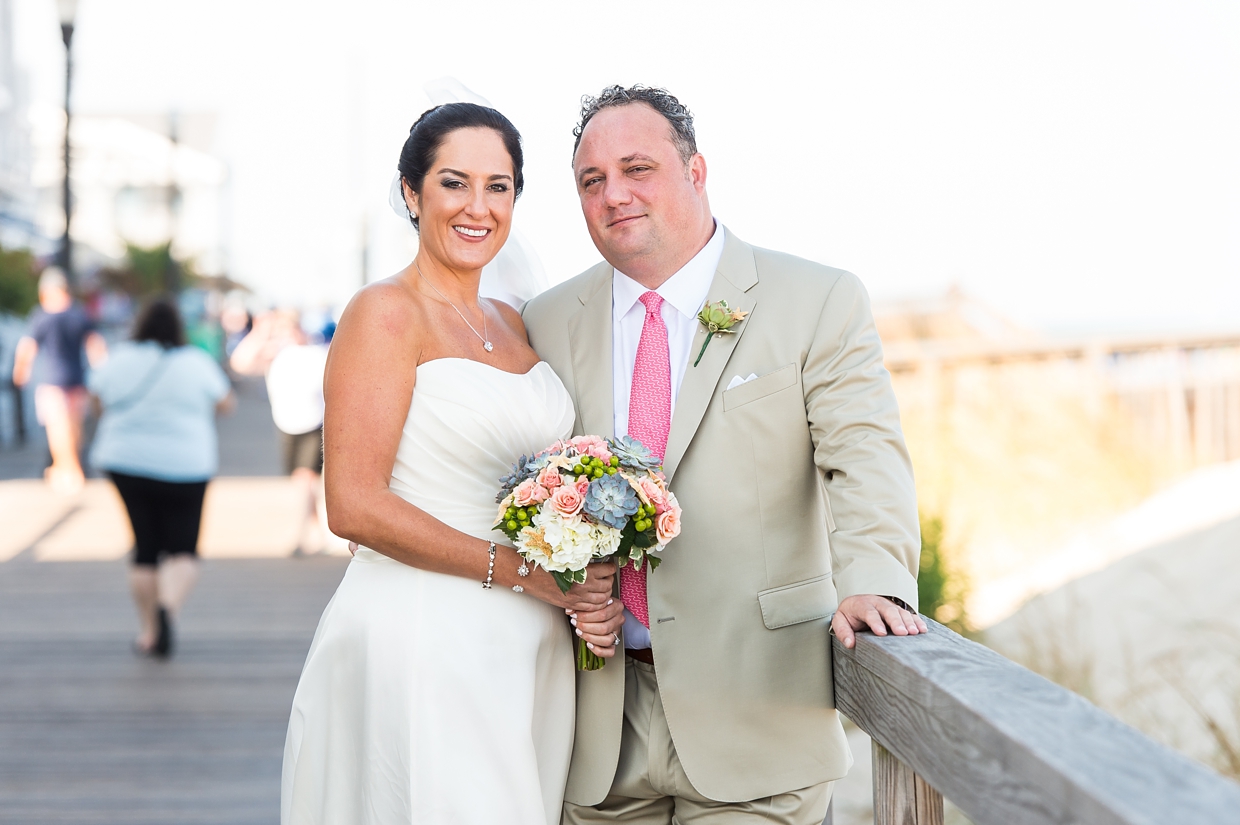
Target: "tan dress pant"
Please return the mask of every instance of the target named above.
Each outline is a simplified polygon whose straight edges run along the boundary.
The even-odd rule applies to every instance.
[[[744,802],[720,802],[708,799],[695,790],[682,768],[666,721],[654,666],[625,657],[626,676],[624,722],[618,771],[609,795],[601,804],[591,807],[565,803],[562,825],[586,825],[590,823],[638,823],[642,825],[739,825],[775,823],[779,825],[821,825],[825,817],[834,783],[830,782],[795,791]]]

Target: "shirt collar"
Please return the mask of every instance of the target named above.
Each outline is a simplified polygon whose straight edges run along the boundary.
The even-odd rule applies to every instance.
[[[691,319],[696,316],[707,299],[707,295],[722,256],[725,234],[723,227],[716,221],[714,234],[704,247],[678,271],[655,291],[685,317]],[[613,281],[613,311],[615,320],[623,319],[648,289],[617,269]]]

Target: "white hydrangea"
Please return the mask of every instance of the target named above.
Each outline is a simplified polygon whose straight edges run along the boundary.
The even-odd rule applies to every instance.
[[[543,567],[552,571],[572,571],[584,569],[595,555],[591,526],[578,516],[565,518],[551,508],[548,508],[536,515],[534,521],[537,527],[543,531],[545,540],[552,548],[551,557]]]
[[[612,555],[618,551],[622,532],[604,524],[592,525],[590,538],[594,548],[595,556],[602,557]]]
[[[542,538],[538,531],[527,527],[519,534],[515,543],[518,551],[529,561],[545,569],[552,569],[547,566],[550,561],[549,557],[542,546]]]

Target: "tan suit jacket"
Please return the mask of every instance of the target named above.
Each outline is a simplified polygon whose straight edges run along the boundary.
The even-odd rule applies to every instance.
[[[661,697],[678,756],[689,779],[701,794],[719,801],[751,800],[843,777],[852,763],[833,702],[829,623],[839,599],[854,594],[889,594],[916,606],[919,527],[911,466],[900,428],[898,410],[864,288],[853,274],[748,245],[729,232],[708,299],[750,312],[733,334],[715,338],[697,367],[691,365],[706,335],[699,327],[675,408],[663,467],[683,509],[683,529],[647,582],[650,628]],[[559,375],[576,403],[576,432],[613,436],[612,361],[612,267],[604,262],[534,299],[522,310],[532,345]],[[606,798],[617,768],[622,730],[624,666],[616,659],[599,671],[578,673],[577,729],[566,800],[593,806]],[[727,391],[731,377],[760,376]]]

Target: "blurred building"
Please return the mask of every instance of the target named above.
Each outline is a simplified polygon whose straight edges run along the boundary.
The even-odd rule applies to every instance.
[[[72,185],[74,200],[73,231],[76,263],[83,273],[121,261],[129,244],[148,248],[171,242],[174,258],[192,261],[196,270],[207,275],[221,275],[225,268],[224,218],[227,171],[225,164],[209,152],[216,117],[205,113],[178,115],[173,113],[75,113],[72,128]],[[64,226],[60,190],[63,171],[60,147],[64,119],[48,117],[36,121],[33,132],[34,160],[31,177],[38,196],[36,222],[46,235],[58,237]]]
[[[41,248],[51,242],[45,238],[40,245],[35,220],[35,191],[31,182],[32,159],[29,123],[27,115],[27,82],[14,61],[13,0],[0,0],[0,246],[11,248],[33,248],[40,253],[51,250]]]

